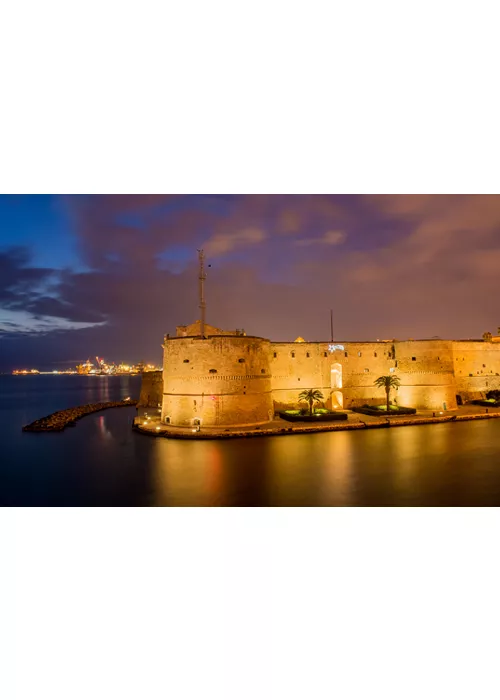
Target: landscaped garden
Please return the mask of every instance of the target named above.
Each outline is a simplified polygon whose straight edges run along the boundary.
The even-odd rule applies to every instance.
[[[366,404],[359,407],[354,407],[351,409],[353,412],[360,413],[367,415],[376,416],[401,415],[412,415],[417,413],[415,408],[404,407],[390,404],[389,411],[387,409],[387,405],[380,405],[376,406]]]
[[[282,419],[292,422],[327,422],[343,420],[347,420],[348,416],[347,413],[336,411],[330,411],[326,409],[317,409],[311,414],[306,410],[288,410],[280,412],[279,415]]]
[[[280,411],[279,415],[282,419],[292,422],[318,422],[342,420],[347,420],[347,413],[327,409],[322,405],[324,398],[322,392],[316,389],[303,390],[299,395],[299,402],[308,403],[308,407]],[[416,414],[416,408],[404,407],[390,402],[390,394],[392,389],[398,390],[401,382],[397,376],[392,375],[382,376],[376,379],[374,385],[385,390],[386,396],[386,404],[366,405],[350,409],[354,412],[372,416],[385,416],[412,415]]]
[[[473,400],[471,403],[475,405],[479,405],[489,407],[500,407],[500,390],[491,390],[486,393],[486,399]]]
[[[330,410],[320,406],[315,408],[314,405],[323,401],[324,397],[321,391],[314,389],[302,391],[299,395],[299,402],[302,401],[308,403],[308,408],[302,408],[282,411],[278,415],[283,419],[292,422],[326,422],[342,420],[347,420],[348,417],[346,413]]]
[[[390,395],[391,389],[398,389],[400,385],[400,381],[398,377],[394,375],[380,376],[375,380],[374,385],[380,388],[384,388],[386,395],[386,403],[381,405],[370,405],[366,404],[362,406],[352,408],[353,412],[374,416],[405,415],[412,415],[416,413],[416,409],[412,408],[399,406],[395,404],[390,404]]]

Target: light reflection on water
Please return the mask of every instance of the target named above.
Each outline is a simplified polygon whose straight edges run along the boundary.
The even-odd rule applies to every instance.
[[[138,396],[140,380],[136,378],[65,377],[0,377],[0,505],[243,505],[254,506],[343,505],[500,505],[500,420],[493,420],[372,430],[216,441],[193,441],[152,438],[131,431],[134,408],[111,409],[82,419],[75,427],[58,434],[22,434],[20,426],[55,410],[100,400]]]
[[[151,454],[155,485],[154,504],[191,505],[409,505],[500,504],[500,467],[490,456],[500,451],[500,420],[457,424],[451,424],[241,440],[194,442],[156,439]]]

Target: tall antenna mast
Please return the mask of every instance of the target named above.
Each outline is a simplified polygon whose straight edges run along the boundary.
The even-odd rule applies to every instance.
[[[331,335],[331,342],[333,343],[334,338],[333,335],[333,311],[331,308],[330,313],[330,317]]]
[[[200,334],[203,339],[205,336],[205,314],[206,306],[204,290],[204,283],[206,279],[206,275],[204,267],[205,254],[203,249],[198,249],[199,265],[199,298],[200,320]]]

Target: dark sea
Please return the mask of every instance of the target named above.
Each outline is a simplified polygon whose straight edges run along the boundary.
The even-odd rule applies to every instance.
[[[135,408],[111,409],[85,417],[61,433],[22,433],[22,426],[54,411],[91,402],[116,400],[140,394],[140,377],[111,377],[66,375],[0,376],[0,506],[341,506],[500,506],[500,419],[388,429],[218,441],[182,441],[148,437],[131,431]]]

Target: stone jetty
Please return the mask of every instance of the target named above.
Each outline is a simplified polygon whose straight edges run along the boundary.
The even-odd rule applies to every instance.
[[[37,420],[30,424],[23,427],[22,430],[28,432],[51,432],[64,430],[66,427],[75,425],[77,420],[89,414],[110,408],[135,406],[137,401],[129,399],[119,401],[103,402],[88,404],[59,411]]]

